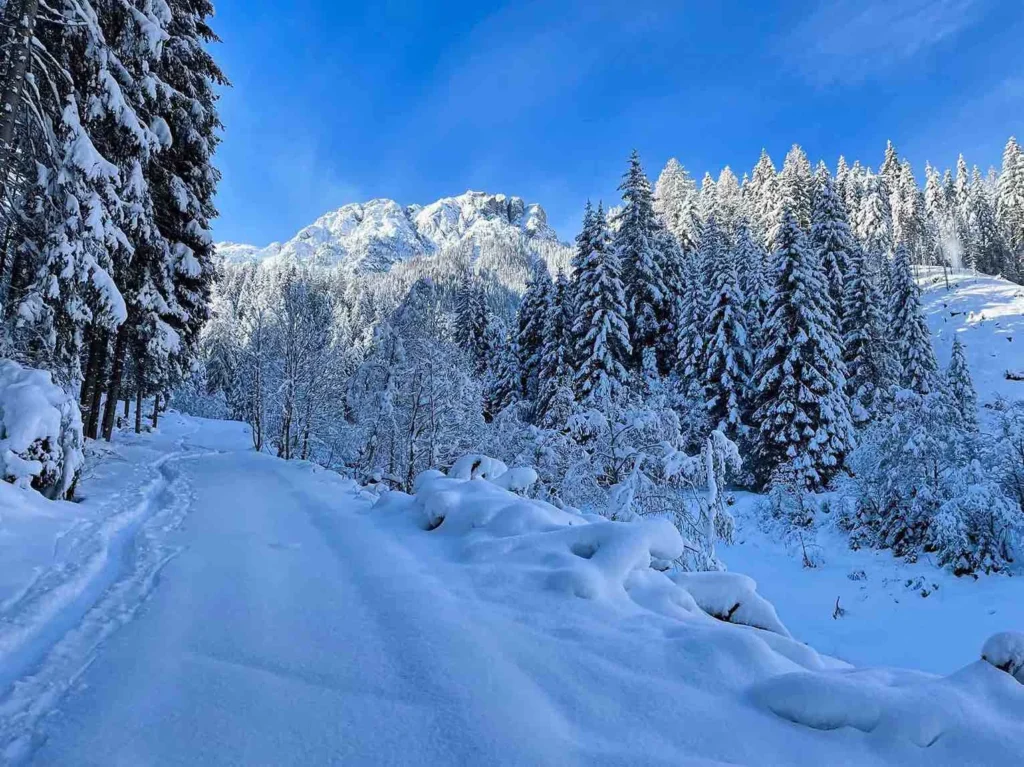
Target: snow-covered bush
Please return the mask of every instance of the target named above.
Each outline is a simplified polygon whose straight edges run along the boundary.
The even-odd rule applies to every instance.
[[[987,640],[983,646],[980,658],[1014,677],[1019,683],[1024,684],[1024,633],[1016,632],[1002,632],[994,635]]]
[[[53,382],[49,372],[24,367],[10,360],[0,360],[0,478],[22,487],[31,487],[52,499],[70,497],[78,474],[84,462],[82,424],[79,408],[74,398]]]
[[[979,457],[985,455],[979,433],[965,428],[944,391],[923,395],[904,389],[897,394],[895,408],[890,415],[867,431],[848,462],[853,475],[843,486],[846,505],[842,521],[850,530],[852,545],[893,549],[894,554],[914,559],[922,552],[934,552],[940,562],[958,575],[1002,570],[1013,557],[1013,549],[1024,534],[1024,517],[994,477],[992,465],[983,465]]]

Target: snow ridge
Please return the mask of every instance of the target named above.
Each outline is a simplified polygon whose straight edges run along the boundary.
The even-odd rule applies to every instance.
[[[273,243],[264,248],[246,244],[224,242],[217,245],[217,252],[228,261],[263,260],[269,258],[288,258],[323,266],[339,266],[355,272],[386,272],[393,264],[417,257],[434,255],[445,248],[466,243],[474,247],[491,238],[512,234],[556,242],[556,234],[548,225],[545,211],[538,204],[529,204],[519,197],[468,191],[462,195],[444,198],[425,206],[403,206],[391,199],[377,199],[362,203],[352,203],[325,214],[284,243]]]

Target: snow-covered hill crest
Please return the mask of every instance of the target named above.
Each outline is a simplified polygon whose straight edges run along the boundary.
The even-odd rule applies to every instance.
[[[545,211],[538,204],[529,204],[519,197],[468,191],[460,196],[444,198],[425,206],[414,205],[404,206],[390,199],[379,199],[346,205],[322,216],[285,243],[274,243],[264,248],[251,245],[225,242],[217,245],[217,252],[228,261],[261,260],[274,257],[288,257],[314,264],[329,266],[340,265],[357,272],[386,271],[394,264],[420,256],[430,256],[445,248],[465,243],[475,247],[487,240],[510,234],[556,242],[556,234],[548,225]]]

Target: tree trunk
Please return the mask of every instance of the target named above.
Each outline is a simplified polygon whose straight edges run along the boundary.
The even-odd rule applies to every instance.
[[[108,348],[108,332],[104,329],[95,329],[94,351],[96,360],[90,387],[90,400],[88,404],[88,412],[85,423],[85,437],[97,439],[100,417],[100,411],[106,375]]]
[[[126,396],[124,398],[123,416],[126,422],[130,415],[130,399],[126,392]]]
[[[103,416],[102,429],[103,438],[109,442],[112,438],[112,432],[116,415],[117,406],[120,396],[126,350],[129,332],[127,321],[120,326],[116,337],[114,353]]]
[[[142,424],[143,392],[143,387],[141,381],[141,369],[137,369],[137,375],[139,379],[136,383],[136,401],[135,424],[135,433],[140,435]]]
[[[84,414],[91,402],[92,394],[92,386],[94,382],[96,362],[97,362],[96,339],[96,333],[91,325],[86,330],[85,347],[87,351],[87,359],[80,394],[80,406]]]
[[[0,179],[0,197],[4,197],[7,190],[5,180],[10,164],[9,160],[13,155],[13,143],[20,110],[21,100],[31,55],[32,43],[39,4],[38,0],[21,0],[16,17],[12,14],[9,19],[16,19],[15,25],[12,29],[9,38],[11,45],[11,59],[8,69],[7,80],[4,84],[2,97],[0,97],[0,168],[4,168],[4,175]]]
[[[156,392],[154,395],[154,402],[152,414],[152,425],[154,430],[158,427],[158,420],[160,409],[160,393]]]

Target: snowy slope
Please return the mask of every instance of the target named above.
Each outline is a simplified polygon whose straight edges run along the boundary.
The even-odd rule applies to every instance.
[[[940,364],[944,367],[948,364],[954,334],[958,334],[963,344],[981,406],[1000,396],[1012,400],[1024,398],[1024,381],[1007,380],[1006,371],[1024,373],[1024,287],[999,278],[962,271],[951,272],[947,281],[941,270],[922,268],[918,281],[923,290],[922,303],[933,337],[933,342]]]
[[[355,271],[387,271],[393,264],[421,256],[433,255],[443,248],[464,243],[472,245],[510,233],[556,242],[556,234],[547,224],[545,211],[538,205],[526,203],[520,198],[469,191],[464,194],[439,200],[426,206],[402,206],[392,200],[381,199],[347,205],[326,214],[285,243],[275,243],[263,248],[238,243],[219,243],[216,252],[231,261],[258,260],[276,257],[289,257],[310,263],[329,266],[340,265]]]
[[[104,765],[160,764],[586,765],[949,765],[1018,763],[1024,758],[1024,685],[979,659],[980,646],[963,646],[958,672],[944,678],[912,671],[848,668],[789,638],[741,577],[709,583],[667,576],[649,566],[681,545],[672,526],[587,519],[520,498],[487,481],[426,476],[412,497],[394,492],[378,502],[350,482],[310,465],[254,454],[242,425],[170,416],[157,435],[120,440],[98,470],[103,484],[87,479],[83,516],[118,527],[97,581],[67,602],[60,621],[37,614],[17,600],[4,606],[4,621],[35,628],[32,660],[0,656],[8,676],[0,700],[0,752],[9,763]],[[715,620],[708,610],[775,627],[773,632]],[[41,575],[88,558],[60,551]],[[119,498],[130,523],[104,511]]]

